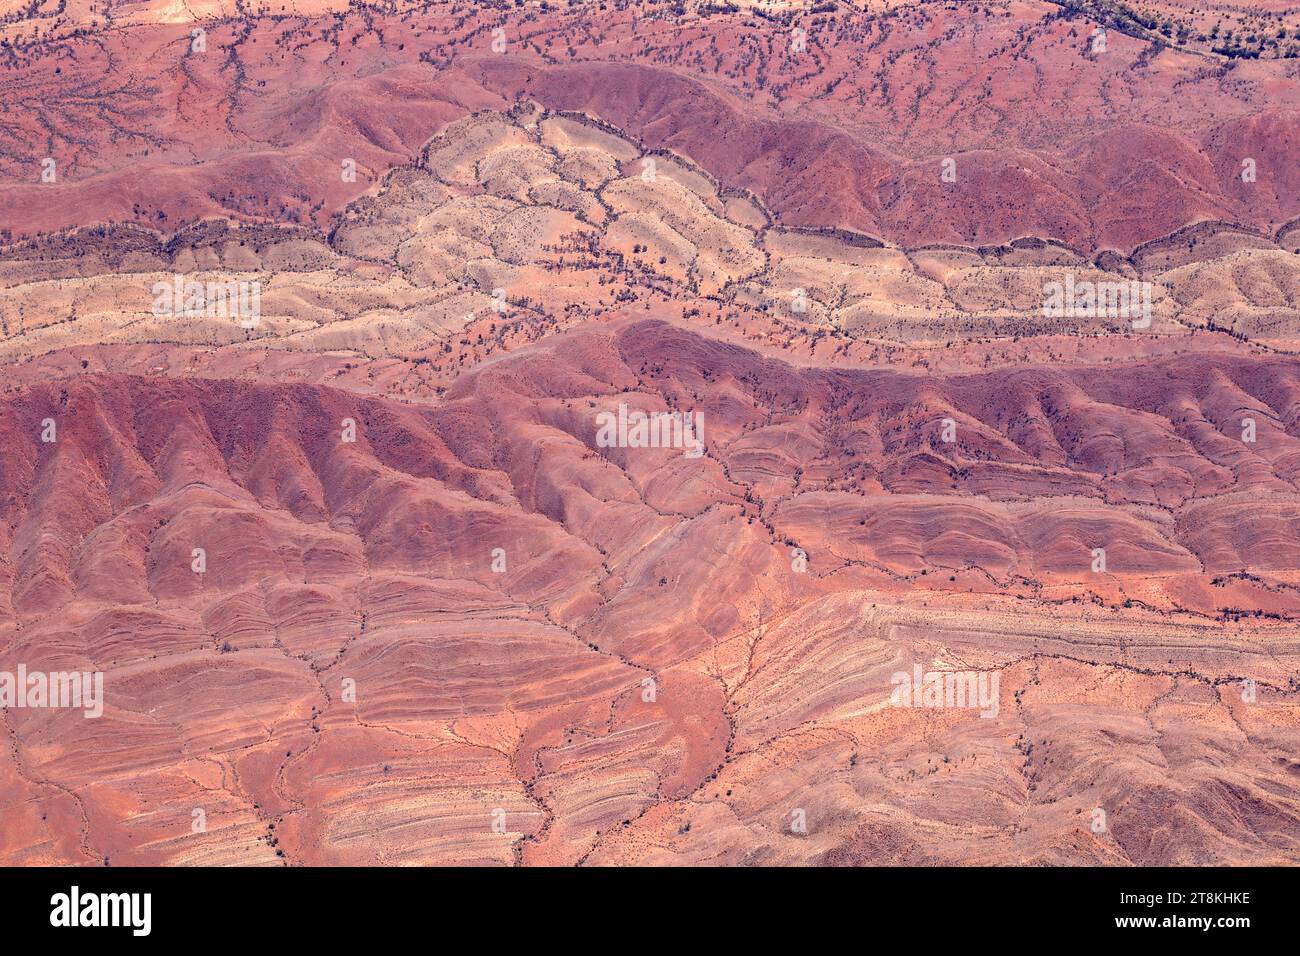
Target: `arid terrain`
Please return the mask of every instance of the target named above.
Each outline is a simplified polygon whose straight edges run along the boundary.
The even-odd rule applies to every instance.
[[[1300,4],[1147,0],[488,3],[0,0],[0,730],[0,865],[1292,865],[1300,863]],[[102,713],[5,692],[6,674],[102,674]]]

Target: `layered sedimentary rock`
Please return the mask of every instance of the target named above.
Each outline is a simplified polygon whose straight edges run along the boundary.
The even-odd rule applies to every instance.
[[[671,4],[297,6],[287,13],[166,6],[14,8],[0,24],[0,448],[0,863],[29,865],[1294,864],[1300,857],[1300,287],[1293,14],[1165,4],[890,3],[862,8]],[[100,674],[103,692],[69,705],[60,679],[19,700],[6,676]]]
[[[129,862],[247,861],[281,852],[291,862],[819,862],[978,861],[1212,862],[1248,854],[1280,862],[1294,852],[1295,795],[1296,535],[1290,363],[1174,361],[1148,368],[1038,371],[988,381],[794,367],[649,319],[575,331],[467,374],[435,407],[411,407],[326,389],[96,375],[24,390],[6,402],[4,661],[105,672],[107,707],[98,721],[38,710],[9,711],[11,784],[46,818],[9,851],[13,861],[66,858],[49,823],[72,796],[84,818],[80,855]],[[917,666],[999,674],[992,715],[891,706],[892,678]],[[688,409],[702,416],[706,453],[693,459],[681,448],[601,448],[596,416],[621,402],[648,413]],[[1280,422],[1249,448],[1212,424],[1227,394]],[[1057,409],[1040,433],[1021,424],[1031,401]],[[196,807],[209,813],[205,834],[180,834]],[[932,434],[943,417],[961,422],[953,444]],[[1089,829],[1095,807],[1110,814],[1106,835]],[[57,442],[39,441],[47,417],[59,424]],[[1152,814],[1174,832],[1151,842]],[[791,833],[795,809],[811,824]]]

